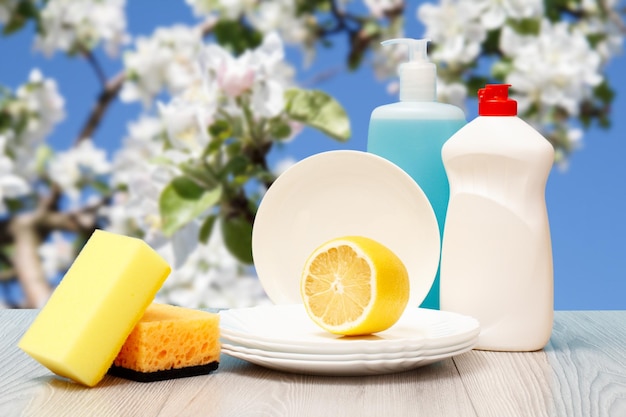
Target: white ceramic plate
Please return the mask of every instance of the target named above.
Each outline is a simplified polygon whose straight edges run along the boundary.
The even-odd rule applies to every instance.
[[[406,371],[472,350],[472,346],[465,346],[457,350],[430,356],[410,356],[390,359],[356,360],[339,361],[335,360],[314,360],[316,361],[269,357],[235,351],[223,350],[223,352],[229,355],[267,368],[287,372],[331,376],[355,376],[374,375]]]
[[[220,312],[220,328],[222,340],[228,343],[261,350],[308,354],[351,354],[355,353],[376,354],[385,354],[401,352],[416,352],[457,346],[478,337],[480,330],[478,321],[470,317],[455,313],[414,307],[407,308],[396,324],[383,332],[363,337],[343,337],[329,333],[318,327],[308,316],[302,304],[277,305],[225,310]]]
[[[389,360],[407,358],[412,358],[420,356],[425,358],[436,357],[465,350],[474,346],[477,340],[477,336],[468,341],[452,346],[447,346],[442,348],[428,349],[418,349],[415,351],[403,351],[391,353],[357,353],[359,352],[340,354],[320,354],[291,352],[287,351],[264,350],[226,343],[222,343],[222,351],[227,354],[234,353],[240,353],[259,356],[268,358],[285,359],[305,361],[347,361],[364,360],[368,361]]]
[[[359,235],[375,239],[388,247],[401,258],[408,270],[410,282],[409,306],[419,306],[426,296],[434,280],[440,256],[440,236],[434,212],[424,193],[411,177],[396,165],[381,157],[361,151],[327,151],[301,160],[278,177],[262,199],[255,218],[252,237],[252,247],[254,262],[259,279],[269,298],[276,304],[301,303],[299,285],[302,269],[310,253],[321,244],[331,239],[348,235]]]

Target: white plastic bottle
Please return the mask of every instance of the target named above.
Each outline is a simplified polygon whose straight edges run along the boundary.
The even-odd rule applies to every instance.
[[[510,351],[530,351],[542,349],[550,338],[553,320],[553,269],[551,243],[545,196],[545,186],[554,160],[554,150],[551,144],[532,127],[517,116],[517,102],[508,98],[508,85],[488,85],[479,91],[479,117],[471,121],[448,140],[441,151],[450,186],[450,197],[442,245],[441,274],[440,283],[441,309],[469,315],[481,321],[481,331],[476,349]]]

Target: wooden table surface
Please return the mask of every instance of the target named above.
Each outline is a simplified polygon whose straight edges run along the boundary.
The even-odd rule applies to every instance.
[[[17,343],[36,315],[36,310],[0,310],[0,416],[108,416],[342,416],[388,416],[492,416],[496,417],[529,416],[605,416],[626,417],[626,311],[578,311],[556,312],[551,342],[542,352],[521,353],[473,351],[410,371],[387,375],[360,377],[325,377],[290,374],[267,369],[224,355],[217,371],[210,375],[151,383],[139,383],[108,376],[95,388],[87,388],[57,377],[17,348]]]

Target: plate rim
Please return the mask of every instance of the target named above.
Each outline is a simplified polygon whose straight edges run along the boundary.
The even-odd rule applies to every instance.
[[[392,352],[367,353],[359,352],[333,353],[303,353],[287,351],[264,350],[240,345],[233,345],[229,343],[222,343],[222,348],[225,353],[236,352],[270,358],[306,361],[310,362],[323,361],[340,361],[363,360],[367,361],[382,360],[392,360],[417,356],[429,357],[436,357],[467,348],[472,348],[477,344],[478,335],[458,344],[436,349],[429,349],[419,348],[415,350]]]
[[[389,374],[407,371],[431,364],[472,350],[472,346],[465,346],[459,350],[431,356],[419,356],[384,360],[322,361],[305,361],[281,359],[245,354],[238,352],[223,352],[228,355],[266,368],[284,372],[324,376],[357,376]]]
[[[480,332],[480,323],[475,318],[455,312],[414,307],[408,307],[402,315],[407,319],[406,314],[425,315],[437,316],[441,315],[449,321],[454,318],[459,326],[463,325],[463,329],[456,333],[439,337],[429,337],[422,334],[416,333],[415,337],[408,337],[393,339],[365,340],[354,340],[347,343],[333,339],[308,340],[304,341],[290,339],[286,336],[279,338],[264,335],[260,333],[243,329],[236,330],[228,327],[228,319],[241,321],[241,317],[233,317],[239,313],[250,314],[256,319],[262,320],[264,313],[267,317],[268,311],[280,317],[294,317],[307,323],[309,319],[302,304],[291,304],[289,305],[269,305],[232,309],[220,311],[220,331],[223,338],[227,339],[232,336],[244,340],[253,340],[257,346],[271,347],[273,345],[289,346],[302,353],[320,352],[329,353],[349,352],[358,347],[361,352],[372,353],[381,352],[381,347],[386,352],[408,351],[415,348],[426,349],[435,349],[459,343],[478,336]],[[275,326],[280,324],[274,321]]]

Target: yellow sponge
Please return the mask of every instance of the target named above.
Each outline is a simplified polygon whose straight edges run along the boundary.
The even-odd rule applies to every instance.
[[[55,291],[19,343],[19,347],[53,372],[88,386],[94,386],[103,378],[126,339],[139,320],[170,272],[170,267],[159,255],[142,240],[112,233],[96,230],[85,245]]]
[[[118,376],[144,382],[203,374],[210,372],[218,367],[221,348],[219,342],[219,315],[203,311],[162,304],[153,303],[148,308],[125,342],[108,373]]]

